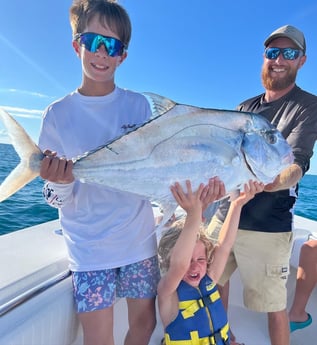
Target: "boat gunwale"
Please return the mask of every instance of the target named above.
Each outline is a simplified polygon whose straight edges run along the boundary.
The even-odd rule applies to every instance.
[[[7,313],[18,307],[24,303],[57,284],[68,278],[71,274],[70,270],[67,269],[42,282],[11,299],[5,303],[0,306],[0,317],[4,316]]]

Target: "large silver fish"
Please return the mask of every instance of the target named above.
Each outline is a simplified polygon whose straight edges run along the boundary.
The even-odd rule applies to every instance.
[[[281,134],[264,118],[256,114],[224,110],[208,109],[179,104],[158,95],[146,93],[152,105],[153,114],[151,119],[134,130],[94,150],[73,159],[75,163],[73,172],[75,177],[83,182],[92,182],[143,196],[160,204],[164,214],[163,221],[168,220],[175,210],[177,205],[168,187],[177,180],[182,183],[187,179],[191,180],[194,189],[202,182],[206,183],[211,176],[219,176],[224,183],[227,192],[235,190],[250,179],[256,179],[266,184],[272,181],[282,170],[294,161],[291,148]],[[40,162],[44,155],[19,124],[4,110],[0,110],[0,117],[6,127],[21,161],[0,186],[0,203],[39,175]]]

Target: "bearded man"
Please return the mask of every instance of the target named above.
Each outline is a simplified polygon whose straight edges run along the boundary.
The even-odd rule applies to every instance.
[[[293,208],[298,194],[298,182],[304,175],[308,171],[317,135],[317,97],[303,90],[296,85],[296,77],[299,70],[306,63],[306,42],[303,33],[292,25],[286,25],[272,32],[265,41],[264,60],[262,68],[262,83],[265,89],[264,93],[243,102],[237,107],[238,110],[259,113],[270,121],[281,132],[293,149],[294,163],[286,169],[271,183],[265,186],[264,192],[258,194],[244,206],[241,215],[238,234],[225,270],[220,282],[223,287],[221,291],[224,305],[228,307],[229,278],[238,266],[244,289],[244,303],[247,308],[254,311],[267,313],[270,340],[272,345],[289,345],[290,341],[289,321],[286,308],[287,298],[286,284],[289,271],[289,261],[291,252],[292,240]],[[217,235],[229,207],[229,201],[224,201],[209,225],[209,232],[213,240],[217,241]]]

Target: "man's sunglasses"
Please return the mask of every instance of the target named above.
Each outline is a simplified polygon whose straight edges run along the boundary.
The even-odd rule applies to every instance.
[[[86,33],[80,33],[75,35],[74,40],[78,41],[80,45],[85,47],[88,51],[94,53],[98,50],[101,45],[104,45],[108,55],[111,57],[121,56],[124,52],[125,48],[124,44],[119,40],[115,38],[101,35],[96,33],[90,32],[84,32]]]
[[[282,53],[284,59],[289,60],[293,60],[297,59],[300,55],[301,54],[301,50],[292,48],[282,48],[270,47],[265,49],[265,57],[268,59],[273,60],[277,59],[280,54]]]

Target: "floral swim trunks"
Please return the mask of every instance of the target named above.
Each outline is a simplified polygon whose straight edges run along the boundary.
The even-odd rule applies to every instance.
[[[121,298],[152,298],[156,296],[157,292],[157,285],[160,279],[160,275],[157,256],[135,263],[118,268],[84,272],[72,272],[73,289],[73,293],[78,313],[93,311],[110,307],[114,304],[116,297]]]

